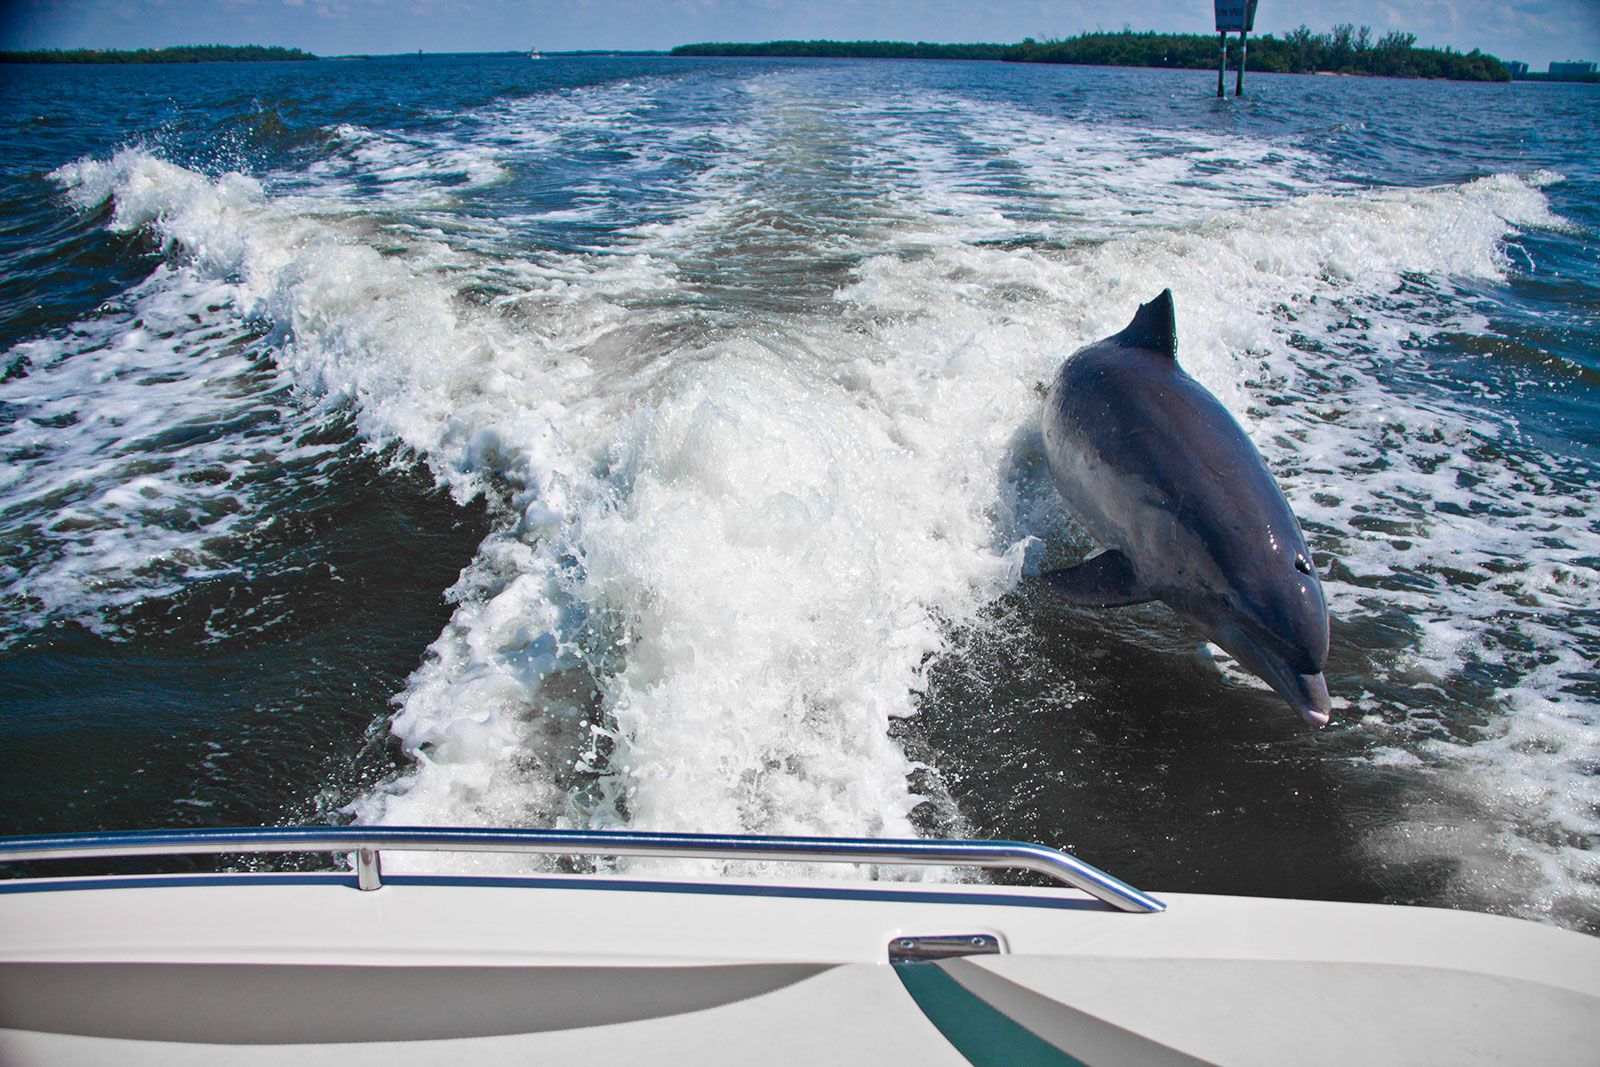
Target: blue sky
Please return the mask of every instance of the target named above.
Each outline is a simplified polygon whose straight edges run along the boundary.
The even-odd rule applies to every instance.
[[[1096,28],[1211,32],[1212,0],[1123,0],[1115,5],[1078,0],[542,0],[0,0],[0,48],[151,47],[197,43],[284,45],[324,55],[426,51],[562,50],[591,48],[665,49],[680,43],[805,38],[1014,42],[1026,37],[1068,36]],[[1600,0],[1261,0],[1255,30],[1280,34],[1302,23],[1323,32],[1339,21],[1372,26],[1376,37],[1394,28],[1414,33],[1421,45],[1483,51],[1529,62],[1539,71],[1552,59],[1600,59]]]

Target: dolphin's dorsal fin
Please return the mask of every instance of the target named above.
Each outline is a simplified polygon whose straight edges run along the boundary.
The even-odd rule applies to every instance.
[[[1128,326],[1115,337],[1122,347],[1135,347],[1151,350],[1176,359],[1176,324],[1171,289],[1166,289],[1153,300],[1142,305]]]

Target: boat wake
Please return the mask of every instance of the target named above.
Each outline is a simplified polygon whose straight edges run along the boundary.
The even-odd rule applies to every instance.
[[[346,809],[361,822],[911,836],[930,798],[953,831],[976,830],[895,740],[894,722],[919,713],[932,669],[1060,544],[1084,546],[1028,458],[1038,427],[1038,384],[1080,343],[1113,332],[1140,302],[1170,286],[1178,307],[1181,361],[1247,426],[1305,524],[1337,619],[1330,676],[1339,722],[1326,745],[1350,770],[1403,778],[1400,808],[1363,834],[1369,863],[1452,862],[1444,902],[1538,913],[1581,925],[1600,913],[1594,857],[1600,621],[1592,607],[1600,545],[1589,473],[1536,447],[1494,403],[1493,384],[1456,374],[1461,338],[1491,334],[1483,291],[1505,280],[1519,233],[1561,228],[1543,191],[1558,175],[1501,175],[1422,189],[1369,189],[1325,176],[1317,151],[1233,135],[1089,124],[949,92],[876,86],[843,105],[812,73],[782,71],[685,87],[647,81],[500,101],[427,138],[340,127],[318,165],[262,177],[206,176],[138,148],[63,168],[54,178],[85,210],[110,203],[112,229],[147,232],[167,249],[166,264],[96,319],[22,347],[31,370],[0,385],[0,401],[26,413],[3,432],[9,455],[0,513],[32,546],[7,558],[6,636],[66,618],[113,635],[128,604],[242,565],[233,546],[271,518],[279,486],[315,480],[346,446],[318,429],[345,424],[369,447],[419,457],[461,499],[489,499],[495,527],[450,591],[455,615],[409,680],[390,724],[413,765]],[[1221,692],[1254,685],[1224,663]]]

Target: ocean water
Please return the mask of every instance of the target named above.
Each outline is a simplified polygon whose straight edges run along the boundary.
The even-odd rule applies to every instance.
[[[441,56],[160,68],[0,67],[0,832],[338,822],[1027,838],[1067,849],[1146,888],[1399,902],[1489,910],[1600,932],[1600,176],[1596,86],[1255,76],[1244,99],[1215,100],[1209,73],[941,63]],[[1043,471],[1039,387],[1073,349],[1112,332],[1164,287],[1176,297],[1181,362],[1234,412],[1268,460],[1304,525],[1331,603],[1334,724],[1318,732],[1161,605],[1075,611],[1042,594],[1036,575],[1089,551]]]

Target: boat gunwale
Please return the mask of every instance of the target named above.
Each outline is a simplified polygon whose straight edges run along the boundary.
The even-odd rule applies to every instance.
[[[1035,844],[1011,841],[844,838],[533,829],[487,829],[424,827],[302,827],[113,831],[0,838],[0,863],[137,856],[319,852],[353,853],[357,886],[368,890],[381,887],[380,851],[429,851],[748,860],[1025,869],[1076,888],[1120,910],[1138,913],[1161,912],[1166,905],[1112,876],[1066,853]]]

